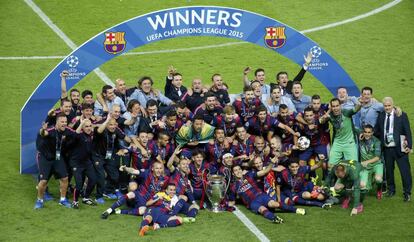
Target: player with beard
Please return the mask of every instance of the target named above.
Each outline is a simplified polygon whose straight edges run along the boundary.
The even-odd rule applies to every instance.
[[[210,92],[214,94],[216,97],[216,99],[220,105],[222,107],[223,107],[231,102],[230,101],[229,95],[227,89],[223,86],[223,82],[222,77],[220,74],[213,74],[211,78],[213,84],[210,89]]]
[[[205,122],[211,125],[214,118],[215,117],[219,115],[223,112],[223,108],[219,105],[217,105],[217,99],[215,95],[211,92],[207,92],[204,96],[204,103],[199,106],[195,111],[195,115],[202,115]]]
[[[131,167],[141,171],[150,168],[152,164],[157,158],[158,154],[158,150],[156,148],[156,144],[154,140],[149,140],[149,131],[144,128],[139,130],[137,141],[137,145],[133,144],[129,150],[131,153]]]
[[[294,113],[292,112],[296,112],[296,109],[290,98],[286,96],[282,96],[280,87],[277,85],[272,84],[271,87],[271,91],[270,95],[262,95],[262,102],[265,107],[266,107],[268,112],[271,116],[276,117],[279,111],[279,107],[282,103],[288,106],[289,112]]]
[[[261,107],[261,103],[260,99],[256,98],[253,91],[252,87],[248,86],[250,87],[244,87],[243,92],[243,96],[236,99],[233,103],[233,105],[237,114],[241,117],[243,123],[244,123],[255,114],[256,110],[260,105]]]
[[[320,120],[318,119],[322,116],[327,112],[328,112],[329,108],[328,104],[323,104],[321,103],[321,99],[319,95],[313,95],[311,101],[311,105],[310,105],[312,109],[314,114],[314,118]],[[322,124],[318,124],[321,126],[320,131],[320,137],[328,143],[326,144],[330,144],[330,134],[329,123],[326,123]],[[302,124],[307,125],[312,128],[313,124],[309,125],[307,123],[303,118],[303,114],[301,113],[297,113],[296,120]]]
[[[110,215],[115,213],[118,214],[132,215],[136,216],[143,215],[146,209],[147,205],[146,206],[147,201],[151,199],[151,197],[165,189],[168,183],[169,177],[165,175],[164,169],[164,165],[160,162],[157,161],[152,164],[151,169],[141,171],[133,168],[124,166],[120,167],[120,171],[124,172],[130,175],[132,179],[129,184],[129,189],[128,193],[122,196],[106,210],[101,214],[101,219],[107,219]],[[129,209],[118,209],[125,204],[129,206]],[[141,184],[139,188],[137,184]]]
[[[295,130],[296,122],[295,118],[296,114],[297,113],[291,114],[290,114],[287,106],[283,104],[281,104],[279,109],[279,113],[277,117],[279,122],[290,128],[291,130]],[[282,142],[285,144],[296,144],[297,142],[297,138],[301,136],[299,132],[292,133],[287,129],[281,129],[279,133],[276,134],[282,138]]]
[[[187,146],[187,148],[195,148],[196,146],[202,149],[204,149],[205,144],[212,138],[214,131],[214,127],[204,122],[203,115],[194,115],[193,122],[189,125],[187,124],[182,126],[176,136],[176,143],[182,147]]]
[[[208,162],[211,166],[213,166],[217,169],[220,165],[222,161],[221,159],[222,159],[223,154],[227,153],[231,153],[233,152],[231,143],[229,143],[226,139],[223,129],[219,127],[214,130],[214,140],[210,140],[207,146],[206,147],[206,154]]]
[[[78,89],[77,89],[71,89],[71,91],[69,93],[70,100],[72,104],[71,115],[72,116],[77,116],[81,114],[80,92]],[[66,85],[66,78],[69,74],[69,72],[65,70],[60,74],[61,78],[61,100],[66,99],[68,99],[68,97]],[[72,120],[67,120],[70,121]]]
[[[160,132],[158,135],[156,146],[156,148],[158,151],[158,155],[157,160],[163,162],[161,163],[166,164],[169,158],[170,158],[174,151],[175,147],[170,140],[171,140],[171,136],[168,133],[164,132]]]
[[[233,142],[233,146],[234,153],[236,157],[234,159],[237,165],[238,164],[239,164],[243,167],[248,167],[249,165],[248,163],[250,159],[251,154],[253,154],[254,150],[254,146],[255,136],[251,135],[246,132],[246,128],[243,126],[237,126],[236,131],[236,138]]]
[[[301,135],[307,137],[310,141],[310,145],[308,149],[303,149],[299,152],[300,166],[306,166],[309,162],[312,156],[317,156],[319,160],[325,160],[327,156],[329,141],[328,136],[324,135],[325,131],[325,127],[319,123],[319,119],[316,118],[314,111],[312,107],[307,107],[304,111],[304,120],[306,123],[305,125],[301,124],[299,126],[299,131]],[[323,168],[324,174],[325,178],[327,174],[327,168],[325,163],[324,164]],[[312,171],[311,176],[316,178],[316,173]]]
[[[43,123],[36,140],[36,147],[38,152],[39,181],[37,186],[38,190],[37,198],[34,209],[39,209],[44,207],[43,197],[46,189],[48,181],[51,175],[54,171],[56,179],[60,179],[60,194],[61,196],[59,204],[69,208],[72,207],[66,196],[68,185],[68,175],[66,167],[62,157],[66,151],[65,150],[67,144],[73,140],[75,136],[75,132],[67,127],[67,117],[62,113],[56,116],[56,123],[54,127],[48,128],[48,123]]]

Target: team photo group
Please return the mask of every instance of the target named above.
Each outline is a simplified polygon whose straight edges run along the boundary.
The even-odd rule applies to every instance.
[[[274,223],[284,223],[282,212],[306,215],[306,205],[328,209],[336,205],[348,210],[351,216],[364,212],[364,197],[374,196],[379,200],[395,196],[397,189],[404,191],[400,202],[411,202],[412,179],[409,155],[412,151],[412,138],[407,114],[389,96],[378,101],[374,96],[374,89],[368,86],[361,88],[359,97],[349,96],[346,87],[339,87],[335,97],[323,101],[318,93],[308,93],[303,89],[302,82],[312,60],[312,54],[308,53],[299,72],[294,74],[240,66],[240,80],[231,81],[242,83],[243,89],[237,94],[228,94],[230,82],[225,82],[221,73],[209,73],[211,81],[185,76],[172,66],[165,69],[166,80],[155,80],[139,72],[136,86],[126,86],[124,79],[116,79],[116,86],[104,85],[100,93],[93,93],[89,90],[66,89],[68,71],[61,72],[61,98],[59,106],[44,114],[45,118],[36,140],[37,162],[39,171],[35,209],[47,208],[47,202],[54,199],[48,191],[48,181],[52,178],[59,179],[59,204],[66,208],[83,209],[87,206],[103,206],[100,217],[105,220],[114,215],[142,216],[144,220],[138,226],[138,234],[143,237],[148,231],[195,222],[200,209],[233,212],[239,204]],[[397,163],[402,182],[402,189],[395,185],[394,172]],[[153,82],[163,82],[164,90],[157,90]],[[190,86],[183,86],[184,79],[193,78]],[[113,204],[109,207],[104,207],[106,201]]]

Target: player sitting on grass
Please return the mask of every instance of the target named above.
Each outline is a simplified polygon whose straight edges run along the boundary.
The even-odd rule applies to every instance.
[[[103,219],[107,219],[109,215],[115,213],[122,214],[126,214],[138,216],[144,214],[146,207],[146,202],[154,195],[164,189],[166,185],[169,177],[164,175],[164,167],[161,162],[155,161],[152,165],[151,171],[147,170],[143,172],[124,166],[120,167],[120,170],[139,177],[137,179],[141,185],[138,190],[138,182],[134,181],[130,182],[129,187],[130,191],[126,194],[120,197],[112,206],[102,213],[101,218]],[[119,210],[118,208],[127,203],[127,201],[132,201],[132,209]]]
[[[342,208],[347,209],[349,205],[351,197],[353,198],[353,208],[350,215],[356,215],[363,212],[363,206],[360,198],[360,164],[353,160],[342,160],[332,168],[324,184],[328,187],[331,183],[331,179],[337,178],[334,188],[335,193],[336,193],[343,199],[342,204]]]
[[[280,203],[276,201],[271,199],[268,195],[262,192],[260,188],[258,188],[255,181],[251,177],[243,175],[243,171],[240,165],[234,165],[232,170],[235,180],[231,185],[231,190],[229,198],[229,205],[232,206],[235,204],[236,195],[239,196],[247,208],[248,208],[255,213],[259,213],[269,220],[275,223],[283,223],[283,219],[272,213],[269,209],[276,208],[280,207]]]
[[[312,206],[316,206],[324,208],[328,208],[332,205],[329,203],[324,203],[326,197],[322,190],[318,189],[313,189],[315,188],[314,184],[310,181],[306,181],[306,175],[312,171],[320,167],[323,161],[324,160],[320,160],[316,165],[310,166],[300,166],[298,159],[292,158],[288,168],[278,173],[277,180],[277,184],[281,186],[281,190],[284,195],[292,200],[296,204]]]
[[[145,213],[139,231],[139,236],[143,236],[151,229],[150,224],[154,224],[153,225],[152,229],[156,230],[157,229],[167,227],[174,227],[178,226],[182,224],[183,220],[182,218],[176,215],[171,215],[170,213],[178,201],[179,199],[176,193],[176,187],[174,183],[169,183],[165,192],[159,192],[152,197],[146,204],[148,208]]]

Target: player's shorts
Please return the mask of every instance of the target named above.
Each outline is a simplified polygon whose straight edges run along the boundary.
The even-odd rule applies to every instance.
[[[294,192],[290,190],[285,190],[281,192],[281,201],[284,202],[285,202],[286,198],[290,198],[290,200],[294,201],[298,198],[302,198],[303,193],[308,191],[301,190],[303,191],[295,192]]]
[[[139,190],[140,189],[138,189],[134,191],[135,198],[135,202],[134,206],[135,208],[144,207],[146,206],[146,203],[150,198],[149,194],[142,195]]]
[[[38,159],[39,179],[40,180],[48,180],[50,176],[52,173],[54,174],[56,179],[58,179],[63,178],[68,176],[68,174],[65,163],[63,160],[47,160],[43,155],[39,153]]]
[[[145,214],[144,212],[144,217],[148,215],[150,215],[152,218],[153,223],[158,223],[160,226],[168,224],[167,223],[169,218],[173,216],[169,215],[162,211],[162,209],[158,207],[154,207],[146,210]]]
[[[300,160],[309,161],[313,154],[320,155],[324,155],[325,159],[328,157],[327,146],[328,145],[324,145],[320,144],[322,145],[311,146],[307,149],[299,153],[299,158]]]
[[[193,189],[193,195],[195,200],[201,200],[202,196],[202,189]]]
[[[339,143],[335,143],[335,140],[331,148],[329,155],[329,160],[328,164],[333,167],[335,165],[336,165],[343,160],[351,160],[358,161],[358,148],[354,141],[353,140],[345,144]]]
[[[374,165],[368,169],[364,168],[360,171],[360,181],[365,184],[367,190],[370,190],[372,187],[372,176],[375,175],[383,176],[383,169],[384,167],[382,163],[380,162],[376,162],[378,163]]]
[[[250,206],[250,210],[256,213],[259,213],[259,209],[261,206],[268,207],[268,203],[272,200],[268,195],[263,193],[258,196],[251,202]]]

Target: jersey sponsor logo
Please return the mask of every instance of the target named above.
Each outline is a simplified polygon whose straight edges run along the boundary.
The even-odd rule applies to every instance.
[[[285,44],[287,39],[285,33],[285,27],[267,27],[266,30],[266,34],[264,38],[266,46],[270,48],[274,48],[274,49],[283,47]]]
[[[125,49],[126,43],[124,36],[125,38],[125,32],[106,32],[105,35],[104,47],[105,51],[111,54],[117,54],[121,52]]]

